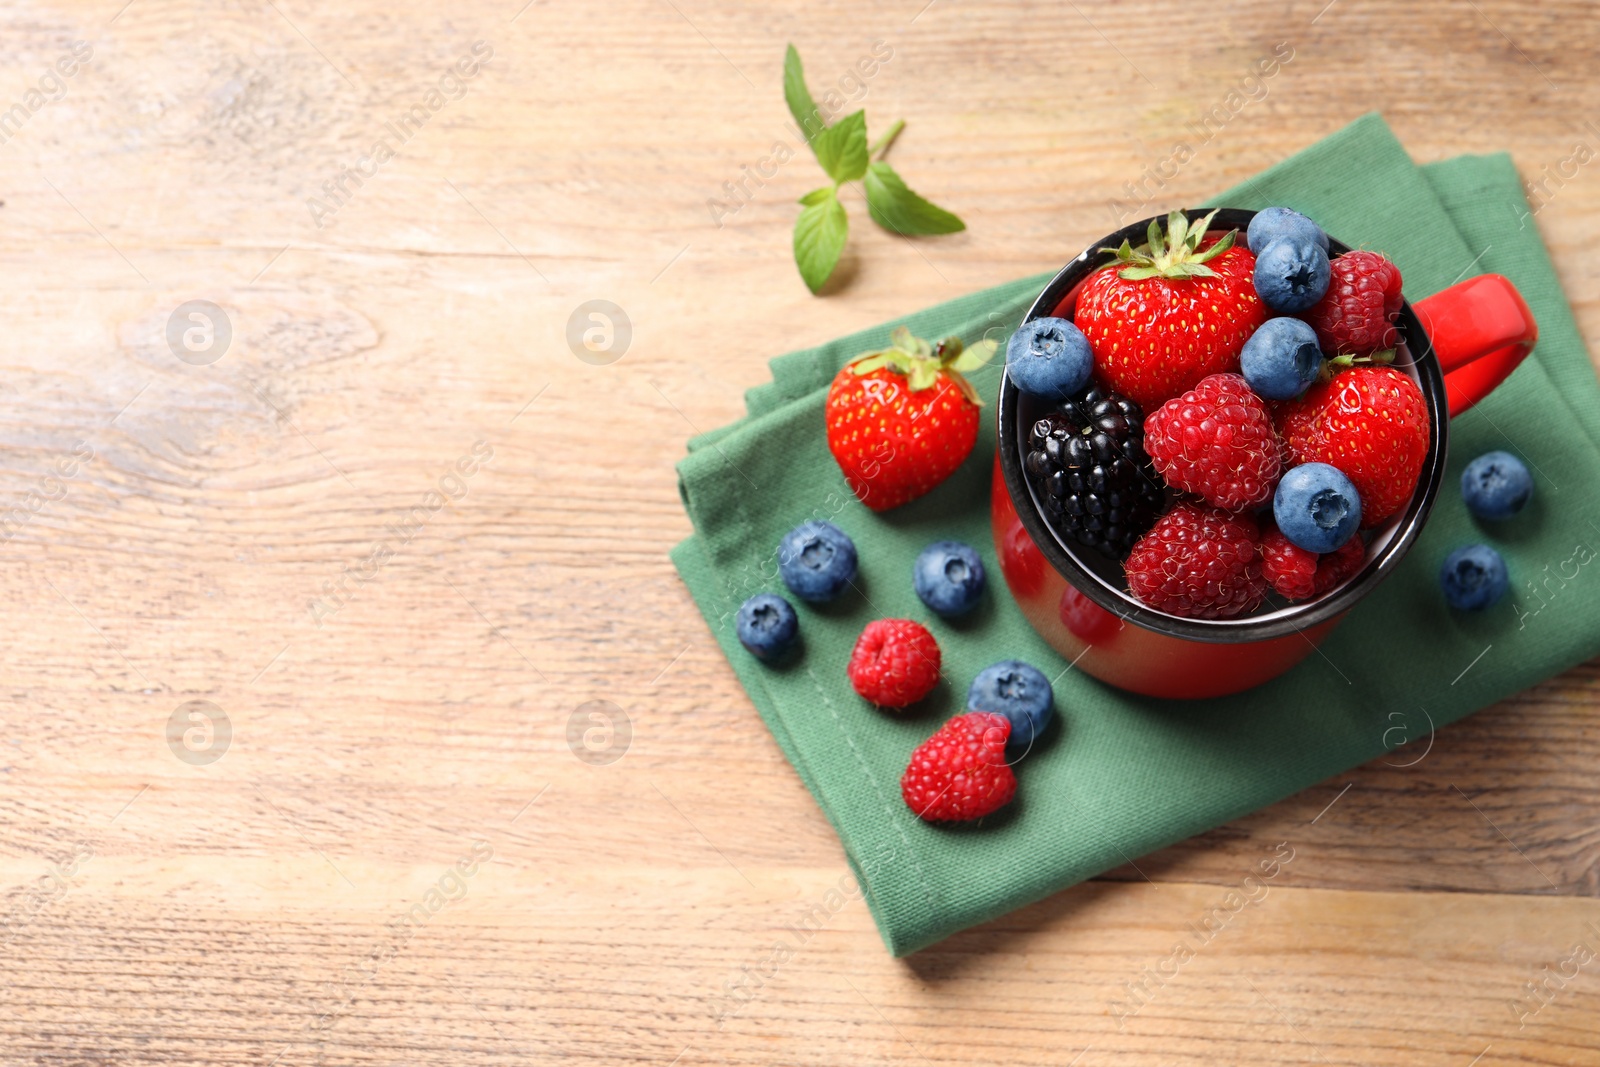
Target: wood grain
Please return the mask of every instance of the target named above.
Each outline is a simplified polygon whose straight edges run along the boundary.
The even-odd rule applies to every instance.
[[[8,735],[0,759],[0,940],[5,944],[0,1062],[46,1064],[947,1063],[1600,1064],[1600,963],[1564,965],[1578,943],[1600,950],[1599,664],[1591,662],[1439,733],[1420,762],[1396,755],[899,962],[886,957],[862,902],[849,899],[813,934],[794,933],[846,872],[839,844],[752,711],[665,557],[687,530],[672,471],[687,436],[734,419],[770,356],[1057,263],[1113,224],[1112,202],[1281,41],[1295,56],[1160,192],[1165,202],[1198,200],[1377,107],[1419,160],[1507,149],[1530,178],[1593,138],[1600,26],[1577,0],[1066,5],[627,3],[479,0],[449,5],[21,1],[0,13],[4,112],[81,40],[93,53],[0,148],[5,404],[0,407],[0,517],[24,508],[0,548],[10,625],[0,656]],[[718,222],[708,206],[786,137],[778,62],[793,40],[817,88],[837,81],[879,39],[894,48],[862,98],[874,127],[907,118],[894,159],[914,185],[969,220],[966,234],[907,244],[857,222],[845,264],[823,300],[805,294],[788,253],[795,198],[819,181],[809,159],[789,161]],[[1600,181],[1588,167],[1553,190],[1537,217],[1586,338],[1600,338]],[[493,56],[319,226],[308,206],[481,40]],[[1178,965],[1163,961],[1279,841],[1296,850],[1283,878]],[[174,308],[199,298],[226,309],[233,337],[223,358],[199,367],[176,359],[164,333]],[[633,339],[617,363],[586,365],[566,347],[568,316],[594,298],[625,308]],[[569,719],[595,699],[626,709],[632,737],[618,762],[591,766],[568,747]],[[166,741],[169,718],[194,699],[226,712],[232,739],[215,763],[183,763]],[[442,507],[427,495],[474,446],[493,452]]]

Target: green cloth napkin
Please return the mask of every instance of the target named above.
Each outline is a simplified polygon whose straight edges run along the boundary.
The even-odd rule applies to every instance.
[[[1425,531],[1400,568],[1357,607],[1315,655],[1279,679],[1244,694],[1202,702],[1163,701],[1126,694],[1074,670],[1034,634],[1009,596],[995,560],[987,503],[995,430],[987,407],[976,453],[948,482],[917,502],[878,516],[855,501],[827,450],[823,432],[826,385],[850,356],[885,344],[893,322],[771,361],[772,381],[749,391],[747,418],[694,440],[679,467],[682,496],[696,532],[674,550],[672,558],[764,720],[839,834],[890,952],[903,955],[1142,855],[1252,811],[1373,758],[1403,739],[1389,713],[1401,712],[1416,731],[1426,716],[1441,726],[1578,663],[1600,648],[1600,495],[1600,389],[1508,156],[1464,157],[1417,168],[1378,115],[1369,115],[1213,201],[1239,207],[1289,206],[1308,214],[1343,241],[1388,253],[1402,270],[1409,299],[1417,300],[1474,273],[1501,272],[1517,283],[1542,325],[1538,350],[1495,394],[1453,423],[1447,479]],[[963,706],[967,685],[984,665],[1012,656],[1034,663],[1054,680],[1059,721],[1020,765],[1017,802],[976,827],[924,825],[902,803],[897,782],[914,747]],[[864,593],[821,608],[798,602],[804,650],[789,664],[771,669],[739,646],[732,617],[746,596],[780,587],[774,549],[785,531],[813,516],[831,520],[855,538]],[[943,649],[945,679],[925,704],[904,717],[874,710],[852,692],[843,667],[863,625],[878,616],[927,621]],[[984,556],[991,589],[974,618],[951,623],[931,616],[912,591],[911,563],[922,546],[940,537],[966,540]],[[1039,275],[943,304],[901,319],[918,336],[1006,337],[1047,279]],[[1491,448],[1521,453],[1534,473],[1536,495],[1525,514],[1491,527],[1471,520],[1456,489],[1463,464]],[[1471,616],[1448,611],[1437,587],[1437,569],[1450,549],[1474,540],[1493,544],[1507,557],[1513,589],[1493,610]],[[975,381],[985,397],[997,389],[998,360]]]

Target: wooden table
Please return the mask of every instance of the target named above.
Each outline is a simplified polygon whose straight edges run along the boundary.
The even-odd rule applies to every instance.
[[[899,962],[886,956],[860,899],[848,898],[789,961],[772,965],[772,945],[838,886],[847,868],[837,840],[753,712],[666,558],[687,531],[673,476],[684,438],[733,419],[772,355],[1056,264],[1115,221],[1110,206],[1283,41],[1294,55],[1158,193],[1161,204],[1198,200],[1377,107],[1419,159],[1509,149],[1530,178],[1599,140],[1600,24],[1581,2],[1249,3],[746,5],[708,0],[476,0],[438,5],[19,0],[0,16],[7,70],[0,121],[5,322],[3,448],[6,742],[0,762],[4,943],[0,1062],[68,1064],[1085,1064],[1600,1064],[1600,963],[1571,953],[1600,947],[1600,663],[1587,664],[1428,739],[1299,796]],[[819,97],[881,40],[894,52],[862,89],[874,130],[908,119],[892,157],[911,183],[970,222],[968,233],[906,245],[869,226],[857,200],[846,263],[824,299],[806,294],[789,256],[796,197],[821,181],[809,157],[763,165],[788,134],[779,73],[784,42],[798,44]],[[1600,163],[1549,187],[1537,218],[1592,347],[1600,335]],[[1177,938],[1282,841],[1296,854],[1272,889],[1173,974],[1162,963]],[[632,334],[611,363],[582,362],[566,342],[569,319],[592,299],[624,308]]]

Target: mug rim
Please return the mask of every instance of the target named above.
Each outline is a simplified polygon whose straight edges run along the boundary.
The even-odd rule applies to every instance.
[[[1210,643],[1241,643],[1272,639],[1300,632],[1345,613],[1393,571],[1415,542],[1438,494],[1447,459],[1448,411],[1444,377],[1429,336],[1409,301],[1403,299],[1396,321],[1411,358],[1430,418],[1428,448],[1415,492],[1387,542],[1366,562],[1360,572],[1332,593],[1261,616],[1232,619],[1194,619],[1171,615],[1144,605],[1127,592],[1113,587],[1076,556],[1093,551],[1057,534],[1044,519],[1035,494],[1024,473],[1018,408],[1021,394],[1006,372],[1002,372],[997,409],[997,451],[1007,491],[1022,525],[1051,566],[1074,588],[1123,620],[1171,637]],[[1051,315],[1062,299],[1102,265],[1100,247],[1117,248],[1125,238],[1136,246],[1144,242],[1149,222],[1166,220],[1166,214],[1144,218],[1096,241],[1055,273],[1018,324]],[[1256,212],[1248,209],[1220,208],[1209,228],[1245,230]],[[1353,249],[1330,236],[1330,254],[1338,255]],[[1192,222],[1209,213],[1209,209],[1183,209]]]

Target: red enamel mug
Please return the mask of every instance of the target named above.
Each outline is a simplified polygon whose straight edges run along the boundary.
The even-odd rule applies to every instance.
[[[1309,655],[1356,603],[1392,572],[1416,539],[1438,494],[1446,463],[1449,417],[1463,412],[1498,386],[1530,352],[1539,336],[1536,322],[1521,295],[1505,277],[1491,274],[1468,279],[1400,311],[1397,324],[1402,339],[1393,365],[1418,382],[1430,416],[1429,445],[1415,492],[1408,507],[1373,531],[1363,568],[1354,578],[1317,598],[1238,619],[1185,619],[1148,608],[1124,591],[1120,566],[1056,533],[1047,525],[1023,470],[1027,433],[1048,405],[1023,395],[1008,378],[1002,378],[997,415],[999,440],[991,498],[992,527],[1001,568],[1013,596],[1041,637],[1079,669],[1121,689],[1161,698],[1200,699],[1243,691],[1280,675]],[[1071,317],[1078,288],[1104,260],[1098,249],[1142,242],[1150,221],[1145,219],[1105,237],[1065,266],[1044,289],[1024,318]],[[1254,211],[1223,209],[1212,222],[1213,232],[1247,228]],[[1330,238],[1331,255],[1350,248]],[[1204,213],[1188,211],[1191,221]]]

